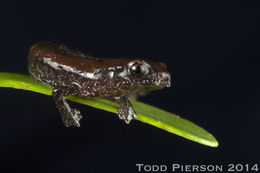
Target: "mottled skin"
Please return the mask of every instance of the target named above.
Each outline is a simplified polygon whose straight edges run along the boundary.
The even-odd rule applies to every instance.
[[[53,97],[60,112],[65,126],[80,126],[79,121],[82,117],[79,111],[71,108],[65,100],[66,96],[71,95],[90,98],[96,98],[98,97],[107,98],[114,101],[120,105],[118,112],[119,117],[128,123],[133,119],[136,118],[136,114],[131,105],[128,99],[129,94],[158,89],[170,86],[170,74],[167,72],[165,63],[156,63],[139,59],[132,60],[128,59],[110,59],[99,59],[88,56],[81,53],[64,45],[51,42],[39,42],[32,46],[29,53],[29,71],[33,78],[41,82],[53,87]]]

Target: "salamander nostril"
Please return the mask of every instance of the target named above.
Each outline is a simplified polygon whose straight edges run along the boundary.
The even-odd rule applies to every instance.
[[[163,80],[168,81],[170,80],[170,74],[168,73],[162,73],[162,76]]]
[[[168,75],[167,75],[163,78],[167,81],[170,79]]]

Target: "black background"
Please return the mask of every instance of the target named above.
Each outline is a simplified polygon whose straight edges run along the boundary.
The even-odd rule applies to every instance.
[[[172,75],[173,86],[159,91],[155,91],[140,100],[177,114],[196,123],[210,132],[217,138],[220,144],[218,148],[212,148],[198,144],[149,125],[134,121],[127,125],[114,114],[89,107],[73,103],[73,107],[79,108],[84,116],[81,122],[81,128],[65,128],[60,116],[51,97],[27,91],[4,88],[0,88],[1,121],[0,140],[0,172],[137,172],[136,163],[169,165],[173,163],[188,164],[202,164],[259,163],[260,145],[259,135],[260,125],[260,85],[259,52],[258,48],[260,29],[259,7],[252,1],[230,1],[226,2],[212,1],[183,1],[161,2],[145,1],[136,3],[123,1],[115,3],[108,2],[46,1],[35,1],[27,2],[19,0],[1,4],[0,46],[1,56],[0,71],[28,74],[27,67],[28,48],[34,43],[43,40],[49,40],[65,44],[99,57],[133,57],[165,62]]]

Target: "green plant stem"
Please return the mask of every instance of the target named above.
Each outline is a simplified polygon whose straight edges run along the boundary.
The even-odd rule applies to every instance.
[[[136,101],[131,101],[134,108],[137,113],[137,120],[152,125],[183,137],[188,139],[199,143],[205,145],[212,147],[217,147],[218,143],[216,139],[209,133],[205,130],[191,122],[187,120],[182,118],[179,116],[160,109],[153,106]],[[28,90],[48,95],[51,95],[52,91],[52,88],[35,81],[30,76],[26,75],[10,73],[0,73],[0,87],[9,87],[19,89]],[[76,102],[111,112],[116,113],[119,107],[116,103],[109,101],[105,99],[89,99],[81,98],[73,96],[70,96],[66,99]]]

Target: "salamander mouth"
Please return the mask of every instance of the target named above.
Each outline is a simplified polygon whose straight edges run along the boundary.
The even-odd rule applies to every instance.
[[[170,87],[171,85],[171,81],[169,80],[167,81],[161,81],[160,84],[161,86],[166,87]]]

